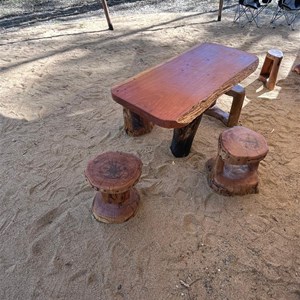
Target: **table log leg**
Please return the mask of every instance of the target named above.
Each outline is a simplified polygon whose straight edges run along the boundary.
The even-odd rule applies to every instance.
[[[204,112],[205,114],[215,118],[219,120],[226,125],[227,125],[229,116],[229,113],[224,111],[221,109],[216,105],[212,106],[214,107],[211,107]]]
[[[232,104],[227,124],[227,127],[232,127],[238,125],[238,123],[242,108],[245,96],[245,89],[240,85],[236,85],[228,92],[225,94],[233,97]]]
[[[225,112],[216,105],[207,109],[204,113],[208,115],[218,119],[223,122],[226,126],[231,127],[236,126],[238,123],[245,96],[245,90],[242,86],[238,85],[236,85],[229,91],[224,94],[234,97],[233,98],[230,113]]]
[[[173,137],[170,149],[171,149],[172,154],[176,157],[183,157],[187,156],[190,152],[194,137],[201,121],[202,115],[198,117],[189,124],[187,126],[180,128],[175,128],[174,130]]]
[[[154,125],[150,122],[144,118],[126,108],[123,109],[124,121],[124,128],[127,134],[131,136],[139,136],[148,133],[150,133]]]

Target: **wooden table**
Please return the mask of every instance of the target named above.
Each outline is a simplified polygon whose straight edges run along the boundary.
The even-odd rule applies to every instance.
[[[128,134],[135,136],[143,134],[151,131],[153,123],[166,128],[175,128],[171,149],[173,154],[177,157],[188,155],[196,131],[201,120],[202,114],[214,105],[219,96],[225,93],[234,93],[233,97],[242,93],[234,86],[254,72],[258,65],[258,59],[255,55],[236,49],[213,43],[205,43],[196,46],[186,52],[175,57],[153,68],[147,70],[111,88],[112,98],[124,107],[124,113],[125,129]],[[237,125],[237,118],[230,126]],[[236,111],[230,112],[239,116]],[[238,105],[240,110],[240,101]]]

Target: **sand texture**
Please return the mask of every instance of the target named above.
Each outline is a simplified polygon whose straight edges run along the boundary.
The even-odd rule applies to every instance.
[[[216,22],[217,13],[185,13],[115,14],[111,16],[115,31],[109,31],[104,17],[87,15],[1,30],[0,53],[0,164],[0,299],[126,299],[130,300],[207,299],[261,299],[300,300],[300,234],[299,197],[300,173],[300,76],[291,69],[300,62],[300,43],[299,24],[294,32],[282,23],[274,29],[267,24],[258,29],[252,25],[244,28],[232,23],[234,10],[225,10],[221,22]],[[122,107],[111,99],[110,89],[113,85],[178,54],[202,42],[214,42],[251,52],[259,57],[259,68],[242,83],[246,90],[246,98],[239,124],[261,133],[269,144],[269,153],[259,168],[259,194],[228,197],[215,194],[207,184],[206,160],[216,155],[218,135],[227,128],[220,121],[204,115],[198,130],[189,157],[175,159],[169,150],[173,130],[155,126],[151,133],[140,137],[128,137],[124,131]],[[141,198],[136,216],[123,224],[104,224],[96,221],[91,215],[91,206],[95,192],[85,180],[84,171],[89,160],[106,151],[123,151],[138,156],[143,162],[142,176],[136,186]],[[275,89],[270,92],[257,80],[267,49],[279,48],[284,54]],[[230,97],[221,96],[219,104],[228,110]]]

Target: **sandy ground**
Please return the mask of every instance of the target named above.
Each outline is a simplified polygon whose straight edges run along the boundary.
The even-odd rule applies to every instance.
[[[1,30],[0,61],[1,66],[0,135],[0,204],[0,299],[127,299],[131,300],[204,299],[267,299],[290,300],[300,299],[300,230],[299,225],[300,125],[300,76],[290,70],[300,59],[300,44],[299,25],[294,32],[281,23],[274,30],[266,23],[259,30],[253,26],[241,28],[232,23],[233,10],[225,10],[222,22],[215,22],[217,13],[167,13],[112,15],[115,31],[108,31],[104,17],[86,15],[28,26]],[[260,192],[254,195],[227,197],[214,193],[207,184],[205,162],[216,154],[218,135],[227,128],[217,120],[204,116],[196,135],[190,155],[185,158],[174,158],[169,149],[173,130],[156,127],[150,134],[136,138],[128,137],[123,130],[122,107],[112,100],[110,93],[111,86],[147,68],[162,62],[202,42],[215,42],[254,53],[259,57],[259,68],[242,83],[246,88],[247,98],[240,120],[241,124],[264,135],[271,149],[259,168]],[[95,192],[85,180],[83,173],[89,160],[99,154],[111,150],[116,150],[136,154],[143,162],[143,174],[136,187],[142,197],[136,216],[125,223],[116,225],[99,223],[91,215],[91,206]],[[285,52],[276,87],[272,92],[265,89],[257,78],[267,50],[276,47]],[[220,97],[221,106],[228,107],[228,98]]]

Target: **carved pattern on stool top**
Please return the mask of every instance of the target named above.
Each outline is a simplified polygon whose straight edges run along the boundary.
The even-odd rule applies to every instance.
[[[119,152],[108,152],[101,154],[89,162],[86,170],[85,175],[89,182],[95,189],[100,191],[105,192],[121,193],[125,191],[130,187],[137,183],[141,174],[142,166],[142,161],[138,158],[132,154],[125,153]]]

